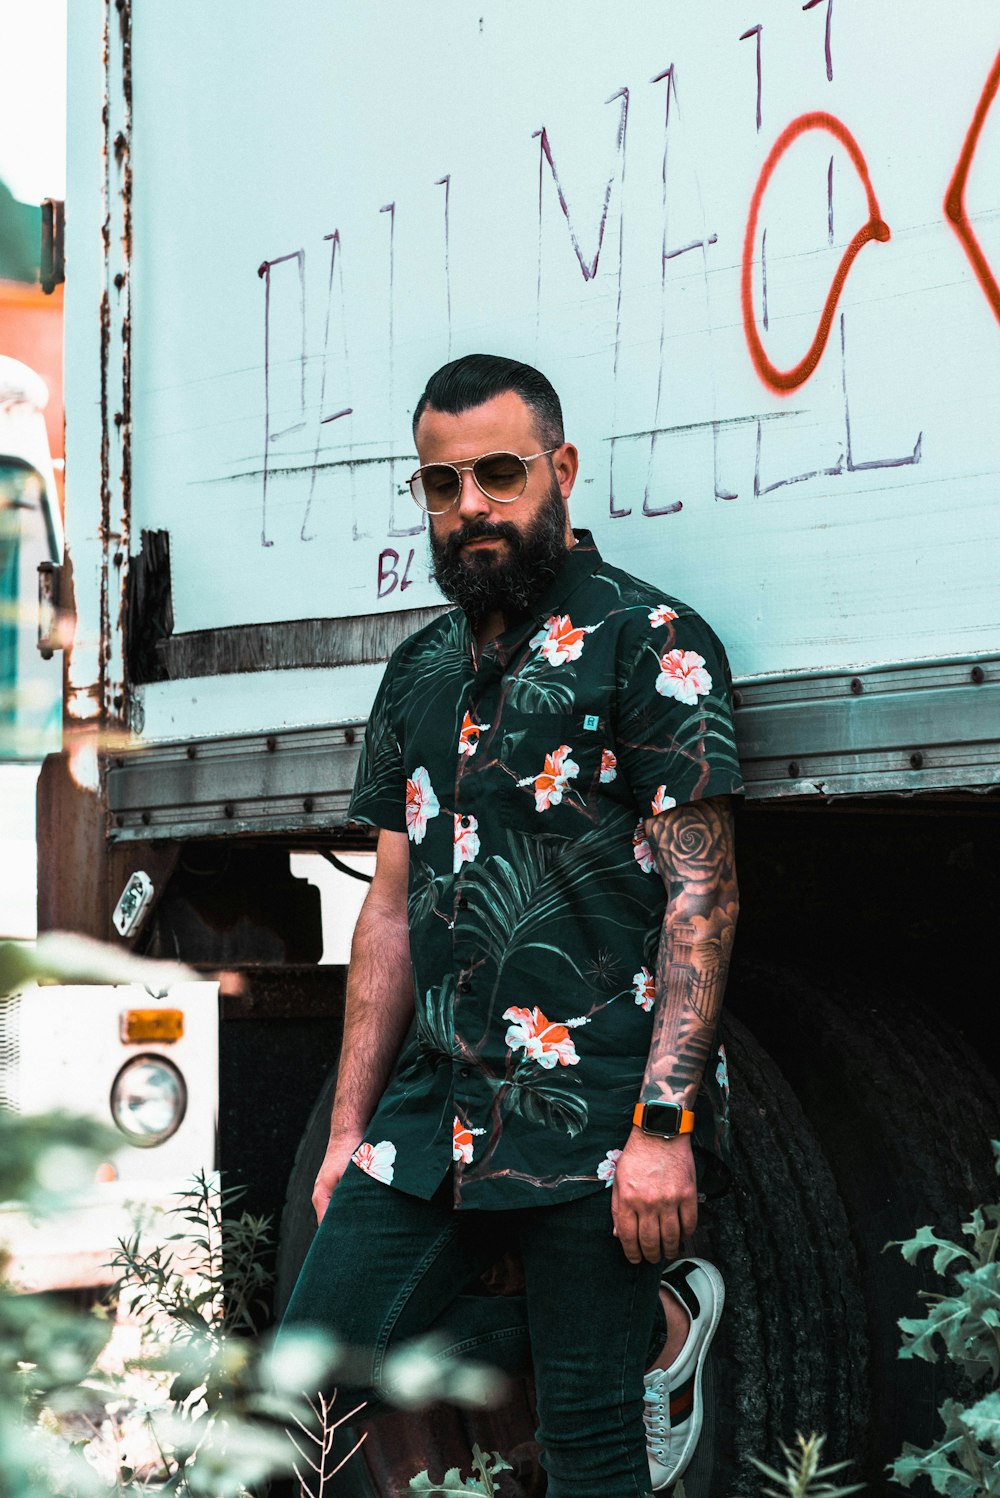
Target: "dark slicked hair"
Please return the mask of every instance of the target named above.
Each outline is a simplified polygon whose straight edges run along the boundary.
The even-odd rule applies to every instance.
[[[542,446],[546,448],[559,446],[564,442],[562,410],[558,395],[548,379],[534,367],[505,357],[486,354],[470,354],[445,365],[432,375],[415,408],[413,419],[414,434],[421,417],[427,409],[456,415],[474,408],[510,391],[518,395],[533,412]]]

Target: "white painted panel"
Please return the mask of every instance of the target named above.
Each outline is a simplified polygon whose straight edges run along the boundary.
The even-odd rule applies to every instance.
[[[740,676],[995,649],[998,631],[1000,322],[941,206],[1000,42],[1000,15],[991,0],[899,5],[862,0],[614,6],[605,0],[440,0],[274,6],[267,0],[134,5],[133,526],[169,529],[176,630],[431,604],[417,515],[401,486],[414,461],[409,415],[427,374],[451,355],[480,348],[528,358],[553,378],[584,461],[574,518],[593,527],[607,556],[698,605],[723,635]],[[793,119],[823,110],[857,140],[891,239],[865,243],[850,268],[814,375],[788,394],[776,393],[755,373],[741,311],[740,265],[752,196],[769,151]],[[787,369],[807,350],[843,253],[869,212],[862,183],[843,143],[816,127],[792,143],[764,194],[753,254],[754,317],[770,360]],[[985,119],[966,197],[976,236],[1000,272],[1000,104]],[[246,697],[241,720],[298,721],[305,696],[287,672],[263,693],[256,675],[226,690]],[[198,682],[146,690],[147,723],[184,692],[200,709],[194,732],[213,714]],[[315,722],[351,716],[320,692],[312,698]],[[411,562],[407,588],[391,587],[388,550]]]

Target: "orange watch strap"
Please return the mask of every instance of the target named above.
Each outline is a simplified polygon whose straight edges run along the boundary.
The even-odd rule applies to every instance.
[[[695,1115],[693,1111],[681,1108],[681,1123],[678,1130],[679,1135],[693,1132],[695,1122]],[[646,1103],[640,1102],[635,1105],[633,1116],[633,1124],[638,1127],[642,1127],[645,1113]]]

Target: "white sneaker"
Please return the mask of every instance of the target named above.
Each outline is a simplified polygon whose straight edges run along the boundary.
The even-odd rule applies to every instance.
[[[704,1259],[686,1258],[672,1262],[661,1277],[661,1285],[682,1303],[692,1319],[684,1346],[670,1367],[645,1374],[644,1417],[652,1489],[655,1493],[672,1485],[684,1473],[694,1454],[702,1427],[703,1411],[701,1393],[702,1372],[708,1349],[719,1322],[725,1299],[724,1283],[718,1270]]]

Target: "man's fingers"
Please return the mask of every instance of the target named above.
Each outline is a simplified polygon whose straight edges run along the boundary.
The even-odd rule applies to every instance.
[[[658,1263],[663,1256],[662,1244],[664,1224],[659,1214],[652,1212],[646,1214],[639,1219],[639,1230],[638,1237],[643,1257],[650,1262]]]
[[[627,1210],[619,1210],[615,1216],[615,1231],[627,1259],[632,1263],[638,1263],[642,1256],[638,1234],[638,1221],[634,1212]]]

